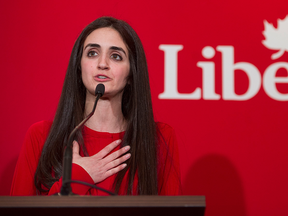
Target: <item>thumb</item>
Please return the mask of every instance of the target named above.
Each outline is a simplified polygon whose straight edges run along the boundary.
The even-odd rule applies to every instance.
[[[79,145],[77,141],[73,141],[73,157],[72,158],[73,160],[79,157],[80,157],[79,152]]]

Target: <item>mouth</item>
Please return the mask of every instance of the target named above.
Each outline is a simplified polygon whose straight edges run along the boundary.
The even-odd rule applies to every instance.
[[[102,75],[97,75],[96,77],[100,79],[107,79],[109,77]]]
[[[99,74],[95,76],[95,79],[98,81],[105,81],[110,80],[110,77],[106,76],[102,74]]]

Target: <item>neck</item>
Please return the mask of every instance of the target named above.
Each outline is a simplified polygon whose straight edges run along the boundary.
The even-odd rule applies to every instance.
[[[96,131],[103,132],[118,133],[126,130],[126,122],[123,115],[121,107],[121,100],[122,96],[117,98],[111,98],[113,99],[105,98],[100,98],[98,101],[97,106],[95,112],[91,118],[84,124],[91,129]],[[89,97],[91,98],[86,98],[85,111],[84,115],[87,116],[92,110],[94,105],[95,99],[95,97]]]

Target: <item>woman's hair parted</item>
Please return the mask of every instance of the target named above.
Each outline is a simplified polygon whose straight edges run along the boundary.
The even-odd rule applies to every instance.
[[[81,61],[84,43],[88,35],[98,28],[110,27],[118,31],[127,47],[129,52],[130,72],[127,78],[127,83],[124,89],[122,100],[122,112],[127,123],[125,134],[121,146],[130,145],[131,158],[128,160],[126,168],[118,173],[114,181],[115,192],[118,193],[123,179],[126,172],[128,172],[128,181],[125,187],[127,194],[154,195],[158,194],[157,185],[157,139],[156,126],[154,121],[151,98],[147,64],[143,46],[138,36],[131,26],[125,22],[111,17],[101,17],[88,25],[82,32],[75,43],[72,51],[64,83],[56,114],[48,136],[43,148],[42,154],[35,174],[35,186],[39,192],[47,192],[55,182],[59,180],[62,174],[62,161],[64,149],[70,133],[74,128],[78,124],[83,120],[84,116],[86,93],[86,89],[82,81],[81,74]],[[85,153],[85,147],[81,131],[76,135],[80,145]],[[136,173],[138,176],[138,182],[137,191],[133,191],[133,183]]]

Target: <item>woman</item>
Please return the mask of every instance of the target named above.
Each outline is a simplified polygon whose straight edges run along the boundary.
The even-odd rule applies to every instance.
[[[109,17],[102,17],[89,24],[83,31],[77,40],[73,48],[68,67],[60,100],[53,123],[44,121],[35,124],[29,129],[17,163],[11,190],[11,195],[19,195],[54,194],[60,191],[62,183],[62,161],[64,149],[69,135],[73,128],[82,121],[85,116],[91,112],[95,99],[94,91],[97,84],[101,83],[105,84],[105,92],[98,102],[95,114],[86,122],[82,132],[77,133],[77,140],[73,144],[72,179],[88,182],[123,195],[178,195],[180,190],[180,180],[178,150],[173,129],[166,124],[154,122],[151,100],[149,81],[146,59],[142,44],[136,33],[126,22]],[[73,193],[78,194],[106,195],[101,191],[78,184],[71,184]]]

